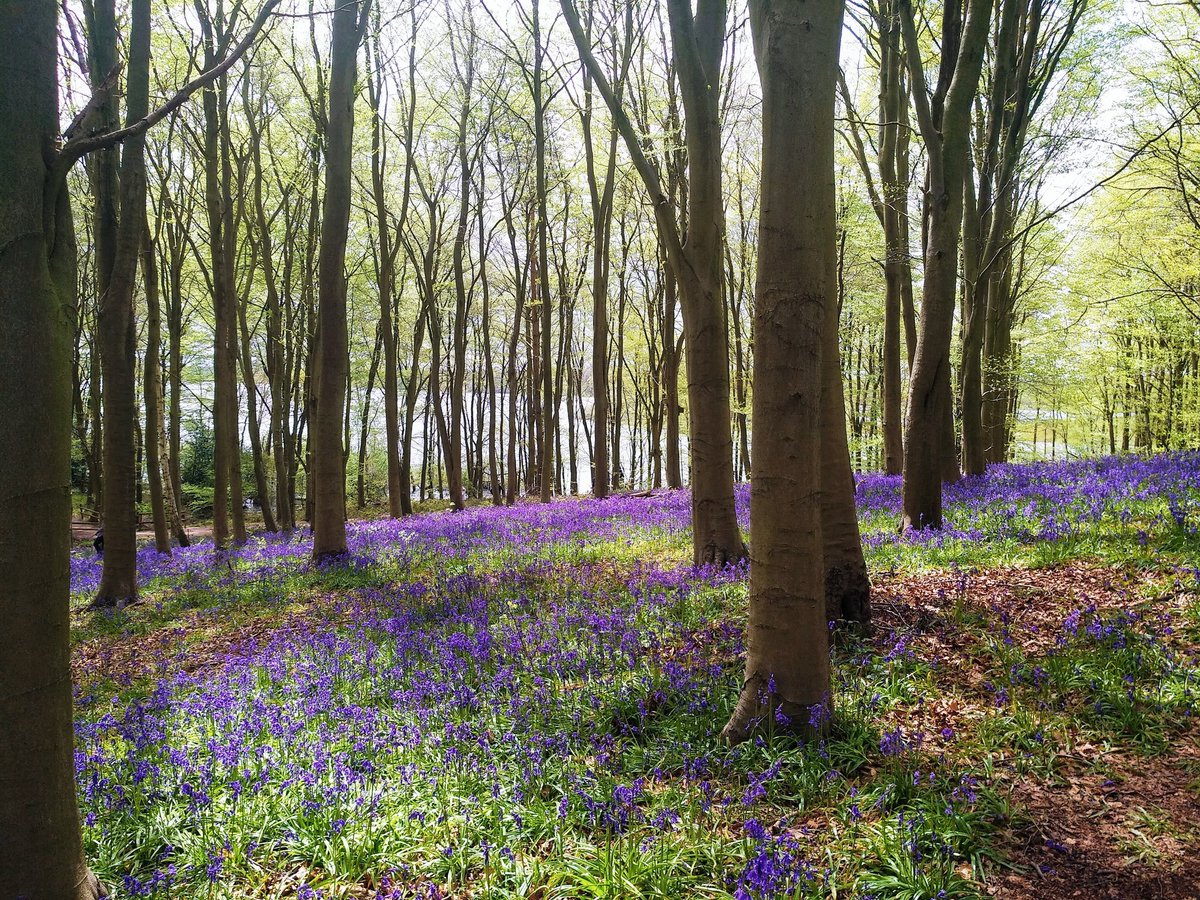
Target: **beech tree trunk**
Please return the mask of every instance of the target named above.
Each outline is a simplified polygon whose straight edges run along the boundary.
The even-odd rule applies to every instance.
[[[318,561],[343,556],[347,551],[345,461],[343,440],[346,387],[348,383],[348,347],[345,258],[351,200],[351,173],[354,100],[358,50],[367,16],[357,0],[339,3],[333,11],[331,67],[329,83],[329,108],[318,282],[318,346],[316,358],[316,398],[312,432],[315,484],[308,489],[315,502],[313,522],[313,558]]]
[[[739,701],[721,736],[730,743],[744,740],[772,716],[809,737],[825,733],[831,711],[822,476],[836,467],[823,461],[823,453],[837,440],[822,437],[826,408],[841,391],[838,358],[824,358],[837,347],[826,331],[836,320],[836,202],[834,176],[833,113],[843,8],[842,0],[752,0],[750,8],[755,51],[763,93],[763,137],[755,314],[752,471],[751,561],[745,678]],[[838,389],[834,391],[826,371],[835,371]],[[828,416],[844,416],[840,408],[831,408]]]
[[[398,355],[393,321],[395,264],[399,241],[394,247],[390,239],[390,224],[387,210],[384,180],[384,125],[380,112],[382,90],[374,75],[368,79],[368,92],[373,112],[371,156],[372,188],[376,216],[379,260],[378,275],[380,313],[378,328],[382,346],[384,367],[383,384],[385,423],[385,451],[387,463],[387,488],[389,513],[394,519],[403,515],[398,394]],[[381,67],[378,29],[375,35],[375,64]],[[377,6],[374,13],[378,19]]]
[[[233,264],[226,235],[227,221],[226,209],[228,192],[225,178],[229,169],[223,165],[221,98],[226,90],[222,84],[203,93],[204,131],[205,209],[207,214],[214,311],[214,394],[213,405],[214,435],[214,469],[213,540],[218,549],[225,548],[230,538],[229,521],[233,489],[234,455],[238,452],[236,380],[231,344],[233,337],[235,311]],[[200,21],[204,42],[204,68],[211,68],[216,62],[216,45],[225,26],[219,10],[214,20],[202,16]]]
[[[723,210],[719,92],[727,6],[720,0],[700,0],[694,15],[689,0],[668,0],[672,47],[684,105],[688,166],[686,239],[681,236],[675,212],[657,174],[645,156],[638,135],[591,50],[571,0],[559,0],[577,48],[617,124],[634,165],[650,195],[659,232],[679,287],[686,343],[692,488],[693,562],[720,565],[741,560],[747,553],[737,521],[734,499],[729,363],[723,297]]]
[[[6,38],[6,74],[0,81],[0,210],[0,362],[0,554],[0,613],[4,620],[5,650],[0,656],[0,830],[4,843],[0,858],[0,897],[23,897],[29,900],[91,900],[106,893],[88,870],[83,855],[74,778],[72,694],[69,657],[71,347],[76,307],[76,250],[65,178],[48,171],[59,134],[56,6],[0,1],[0,33]],[[133,20],[148,27],[148,6],[135,3]]]
[[[878,164],[882,196],[882,220],[885,244],[885,298],[882,361],[883,371],[882,418],[884,469],[888,475],[901,474],[903,462],[903,431],[901,365],[901,320],[904,280],[912,281],[907,265],[909,249],[902,241],[901,218],[907,219],[907,171],[901,172],[898,166],[898,144],[900,136],[900,107],[908,102],[902,90],[902,62],[899,24],[889,2],[882,5],[887,14],[879,17],[881,57],[880,70],[880,147]]]
[[[170,490],[169,477],[164,491],[162,456],[162,401],[161,378],[161,306],[159,301],[157,270],[154,245],[145,218],[145,210],[143,205],[142,273],[147,312],[146,350],[143,367],[144,381],[143,391],[146,413],[145,435],[146,463],[156,547],[159,553],[170,553],[171,549],[167,509],[166,490]]]
[[[144,161],[144,135],[125,144],[119,181],[116,173],[117,151],[105,151],[96,162],[97,236],[106,240],[115,227],[111,268],[105,271],[102,259],[98,268],[99,303],[96,344],[100,354],[104,424],[102,450],[104,485],[101,520],[106,533],[102,575],[92,607],[110,607],[132,602],[137,596],[136,548],[136,485],[138,477],[135,440],[136,402],[136,360],[134,304],[137,264],[143,237],[146,195]],[[93,5],[90,33],[94,84],[100,85],[116,61],[116,24],[113,0],[102,0]],[[127,118],[130,123],[145,116],[148,105],[148,50],[140,59],[132,60],[127,79]],[[116,110],[108,110],[114,120]]]
[[[963,208],[963,186],[966,169],[971,105],[978,85],[992,0],[971,0],[940,117],[931,109],[910,0],[900,0],[900,11],[916,113],[928,155],[926,214],[925,266],[917,347],[911,376],[905,430],[902,500],[904,529],[942,527],[942,480],[954,457],[950,361],[950,347],[957,294],[958,257]],[[942,65],[943,82],[949,80]]]
[[[463,480],[463,446],[467,336],[469,301],[466,271],[466,253],[469,231],[472,176],[472,161],[467,147],[468,127],[472,110],[475,71],[476,34],[472,8],[468,7],[464,26],[466,42],[460,57],[452,38],[451,48],[462,93],[457,125],[457,159],[459,171],[459,205],[452,254],[452,264],[455,292],[454,319],[452,325],[452,345],[450,385],[450,420],[446,444],[447,477],[451,500],[456,510],[465,510],[466,502]]]
[[[864,557],[855,501],[855,484],[848,444],[844,395],[840,362],[838,307],[837,303],[827,306],[822,364],[821,449],[821,516],[825,569],[825,597],[828,617],[850,625],[861,633],[869,632],[871,619],[870,598],[870,582]]]
[[[258,392],[250,349],[250,335],[246,312],[248,298],[243,297],[239,303],[237,312],[240,335],[238,347],[243,384],[246,394],[247,430],[250,440],[256,492],[262,515],[264,528],[268,532],[275,532],[279,530],[274,516],[265,466],[260,430],[258,408]]]
[[[744,559],[746,552],[736,517],[733,493],[733,454],[728,347],[723,298],[723,206],[719,104],[720,70],[724,39],[725,4],[701,0],[694,17],[689,0],[668,0],[668,11],[685,115],[685,136],[688,153],[688,229],[677,271],[683,311],[688,382],[694,563],[722,565]]]

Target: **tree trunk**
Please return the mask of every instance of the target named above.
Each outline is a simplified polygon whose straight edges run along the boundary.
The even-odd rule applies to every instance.
[[[264,527],[267,532],[275,532],[279,530],[273,513],[261,439],[258,409],[258,393],[250,348],[250,334],[246,314],[247,297],[238,304],[240,366],[247,403],[247,429],[250,440],[256,492],[263,518]]]
[[[212,277],[214,317],[214,393],[213,408],[214,430],[214,465],[213,540],[218,549],[224,548],[230,539],[229,518],[235,455],[238,451],[237,436],[236,382],[230,346],[233,336],[235,308],[232,262],[228,252],[229,244],[225,236],[226,220],[224,200],[228,193],[223,176],[228,170],[222,164],[222,123],[220,95],[226,91],[222,78],[217,86],[203,92],[205,196]],[[216,63],[216,43],[220,40],[224,22],[201,17],[200,23],[203,34],[205,69]]]
[[[900,136],[900,107],[908,103],[901,91],[902,58],[900,50],[899,26],[888,2],[884,7],[888,14],[879,17],[881,58],[880,69],[880,146],[878,162],[881,190],[882,219],[885,247],[884,273],[885,283],[884,329],[882,355],[883,375],[882,416],[884,471],[890,475],[901,474],[903,462],[903,439],[901,354],[901,321],[904,279],[911,279],[906,266],[909,249],[902,241],[901,218],[906,217],[907,191],[907,172],[901,177],[898,167],[898,143]]]
[[[675,321],[677,306],[677,283],[673,274],[669,270],[664,275],[664,310],[662,326],[662,361],[666,456],[666,482],[669,489],[679,489],[683,487],[680,447],[679,363],[681,355],[680,347],[675,334]]]
[[[66,185],[48,172],[49,154],[59,137],[56,7],[52,4],[0,3],[0,33],[6,37],[6,73],[0,84],[0,208],[0,332],[0,411],[5,425],[0,432],[0,606],[6,644],[0,665],[0,830],[5,844],[0,856],[0,896],[45,900],[91,900],[105,893],[88,870],[83,856],[74,774],[69,638],[71,349],[76,305],[76,251]],[[149,27],[148,6],[134,3],[135,46],[140,50],[142,29]]]
[[[863,552],[855,502],[855,485],[847,438],[845,404],[840,360],[838,304],[828,304],[826,314],[822,366],[822,391],[820,433],[820,450],[821,528],[824,548],[826,609],[828,617],[849,624],[860,633],[869,632],[871,619],[870,582]],[[831,5],[841,0],[826,0]]]
[[[366,507],[366,477],[368,442],[371,418],[370,413],[372,396],[378,371],[383,339],[382,332],[377,328],[376,342],[372,353],[361,410],[356,479],[356,501],[359,511]]]
[[[371,161],[372,183],[379,247],[378,281],[380,312],[378,329],[382,345],[384,366],[383,385],[385,424],[385,451],[387,463],[387,488],[389,513],[394,519],[403,515],[398,394],[398,358],[393,318],[396,251],[390,241],[390,226],[387,212],[383,165],[383,142],[384,126],[380,111],[380,89],[373,76],[367,81],[373,114]],[[380,66],[379,35],[376,31],[375,62]]]
[[[346,534],[345,467],[343,440],[348,347],[345,258],[351,200],[351,165],[357,52],[365,24],[358,0],[350,0],[337,6],[333,12],[331,66],[329,85],[329,113],[319,267],[318,335],[316,408],[312,428],[315,487],[308,492],[315,502],[313,529],[313,558],[318,561],[339,557],[347,552]]]
[[[147,473],[151,502],[156,548],[161,553],[170,553],[171,549],[161,454],[162,411],[161,368],[161,318],[155,250],[143,207],[142,273],[147,312],[147,328],[143,391],[146,411],[145,440]]]
[[[990,13],[990,0],[971,0],[950,79],[944,61],[942,74],[949,87],[940,117],[930,108],[910,0],[901,0],[900,9],[917,117],[928,153],[925,259],[919,334],[910,387],[905,429],[902,501],[904,529],[942,527],[942,482],[954,456],[950,369],[950,347],[957,292],[958,253],[963,211],[963,182],[967,162],[969,115],[979,78]]]
[[[824,356],[836,345],[824,332],[835,321],[836,299],[835,273],[834,100],[843,7],[841,0],[786,0],[769,3],[751,0],[751,21],[763,95],[763,138],[755,315],[752,474],[751,562],[745,679],[735,711],[721,734],[729,742],[743,741],[772,717],[811,737],[826,732],[831,703],[821,490],[823,473],[823,408],[833,399]],[[831,368],[841,369],[835,355]]]
[[[718,0],[700,0],[694,16],[689,0],[669,0],[668,7],[673,50],[685,109],[688,166],[687,231],[683,240],[670,202],[641,147],[640,138],[596,60],[570,0],[559,2],[578,50],[616,122],[634,164],[651,197],[657,226],[681,292],[687,358],[692,489],[693,562],[721,565],[743,559],[747,552],[737,522],[734,500],[728,345],[724,320],[722,251],[723,215],[719,97],[722,53],[725,34],[726,5]]]
[[[701,0],[694,18],[688,1],[668,0],[672,39],[685,113],[685,138],[688,154],[688,228],[677,273],[684,317],[688,385],[694,563],[721,565],[742,560],[747,552],[736,518],[733,488],[733,457],[728,348],[723,299],[723,207],[719,105],[719,84],[725,22],[725,4]]]
[[[135,495],[138,478],[135,441],[136,403],[136,342],[134,315],[134,296],[138,263],[145,227],[146,185],[144,159],[145,135],[139,135],[124,143],[120,182],[120,210],[112,268],[102,288],[97,324],[97,340],[102,366],[104,416],[103,465],[105,481],[102,521],[105,531],[105,548],[102,577],[92,607],[120,606],[137,598],[136,543],[137,516]],[[138,46],[138,55],[131,58],[127,80],[127,125],[147,115],[149,95],[149,49]],[[111,0],[94,4],[94,65],[100,66],[100,80],[109,69],[106,64],[117,57],[115,14]],[[115,188],[117,179],[104,177],[104,184]],[[103,166],[112,162],[106,155]]]
[[[454,320],[452,326],[452,368],[450,380],[450,415],[449,434],[445,435],[447,476],[451,499],[456,510],[466,509],[463,481],[463,422],[464,418],[467,335],[467,321],[469,301],[465,267],[465,259],[470,221],[471,163],[467,145],[468,129],[473,101],[476,41],[473,11],[468,7],[464,27],[467,31],[467,42],[459,62],[462,93],[457,126],[457,159],[459,166],[459,206],[452,253],[452,263],[455,291]],[[536,0],[533,13],[536,21]]]

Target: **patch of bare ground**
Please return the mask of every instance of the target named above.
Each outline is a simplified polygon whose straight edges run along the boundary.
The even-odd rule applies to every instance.
[[[1200,897],[1200,728],[1194,723],[1175,734],[1170,752],[1154,756],[1081,742],[1055,757],[1052,778],[1007,774],[996,781],[1008,784],[1014,819],[1000,833],[999,850],[1012,865],[989,871],[988,892],[1004,900],[1054,900],[1058,898],[1163,898],[1169,900]],[[987,641],[1001,641],[1033,659],[1058,646],[1066,618],[1075,610],[1093,608],[1101,615],[1143,607],[1152,617],[1165,612],[1175,616],[1198,601],[1192,585],[1182,588],[1165,573],[1078,563],[1040,569],[999,569],[886,577],[876,580],[874,611],[877,650],[882,653],[901,651],[935,663],[938,694],[898,714],[905,728],[929,735],[929,749],[956,750],[938,737],[942,728],[967,729],[994,710],[983,685],[996,656],[986,651]],[[1183,631],[1175,631],[1169,640],[1188,649]]]
[[[1078,758],[1078,766],[1066,766],[1054,783],[1020,782],[1012,794],[1022,820],[1008,835],[1010,856],[1020,862],[1022,871],[998,872],[992,883],[992,894],[999,898],[1181,898],[1200,898],[1200,797],[1197,793],[1198,736],[1195,728],[1178,739],[1175,754],[1148,758],[1119,752],[1097,753],[1089,765]]]
[[[952,613],[968,613],[987,617],[1006,632],[1005,636],[1027,653],[1042,652],[1056,645],[1065,617],[1075,610],[1093,606],[1100,613],[1123,611],[1143,601],[1147,592],[1162,584],[1162,573],[1082,563],[1074,563],[1038,569],[1006,568],[929,573],[911,576],[886,576],[876,581],[873,597],[873,614],[877,629],[931,631],[934,642],[949,640],[954,647],[956,635],[945,618]]]

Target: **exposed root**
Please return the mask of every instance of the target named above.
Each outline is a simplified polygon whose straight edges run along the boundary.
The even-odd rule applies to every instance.
[[[99,900],[110,896],[104,885],[90,869],[85,869],[81,880],[77,887],[76,900]]]
[[[138,602],[136,595],[117,596],[106,592],[97,594],[84,609],[88,611],[113,610],[122,610]]]
[[[733,713],[718,737],[722,743],[733,746],[764,732],[787,733],[806,741],[818,740],[827,734],[830,720],[830,711],[827,703],[812,705],[796,703],[768,690],[768,682],[757,674],[749,677],[744,684]]]
[[[748,546],[739,539],[736,546],[727,547],[721,546],[714,542],[709,543],[701,550],[694,555],[694,565],[699,566],[710,566],[720,569],[729,565],[741,563],[749,555]]]

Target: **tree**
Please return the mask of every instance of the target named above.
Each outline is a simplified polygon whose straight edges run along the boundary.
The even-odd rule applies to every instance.
[[[0,82],[0,211],[0,331],[0,406],[6,421],[0,432],[0,598],[8,647],[0,657],[0,828],[6,847],[0,857],[0,896],[82,900],[105,895],[84,862],[74,781],[71,680],[69,674],[70,350],[75,310],[75,251],[68,197],[63,182],[54,182],[52,149],[59,138],[56,7],[0,1],[0,29],[11,42],[7,59],[14,68]]]
[[[751,560],[745,677],[738,703],[721,736],[730,743],[744,740],[769,716],[781,717],[801,733],[816,735],[826,730],[831,708],[822,511],[824,408],[841,392],[828,389],[826,356],[833,345],[827,333],[836,320],[836,201],[834,183],[834,100],[843,10],[842,0],[752,0],[750,9],[755,51],[763,97],[763,133],[758,273],[756,278],[751,503]],[[835,355],[832,368],[840,373]]]
[[[887,474],[901,474],[903,461],[903,431],[901,366],[901,320],[903,315],[909,332],[908,363],[911,368],[916,344],[912,321],[912,278],[909,246],[907,203],[909,180],[907,115],[908,101],[904,75],[904,56],[901,48],[900,25],[893,0],[870,3],[872,33],[877,45],[869,50],[877,56],[879,79],[878,136],[876,145],[878,189],[867,157],[866,142],[859,128],[859,118],[844,78],[838,81],[848,114],[850,144],[866,183],[868,195],[883,231],[885,276],[882,397],[883,467]]]
[[[608,343],[609,339],[608,294],[610,282],[612,217],[616,178],[617,146],[619,134],[615,124],[611,124],[605,137],[601,177],[593,138],[594,92],[591,74],[583,67],[583,97],[578,107],[584,142],[586,174],[592,214],[592,353],[591,366],[593,401],[594,438],[592,484],[596,498],[608,497],[610,482],[608,429],[609,421]],[[624,8],[624,38],[619,50],[614,39],[612,59],[614,66],[613,88],[617,101],[621,103],[632,57],[634,38],[633,17],[634,3],[625,3]],[[593,0],[587,6],[586,25],[588,41],[598,24],[597,3]]]
[[[97,319],[97,344],[100,350],[104,410],[103,451],[104,490],[102,522],[106,530],[102,578],[92,605],[96,607],[112,607],[132,601],[137,595],[135,486],[137,481],[135,438],[136,416],[136,364],[134,302],[138,262],[145,231],[146,186],[143,131],[125,141],[117,175],[117,148],[102,151],[97,161],[96,190],[98,215],[97,230],[106,243],[112,240],[111,257],[98,271],[100,303]],[[146,9],[144,23],[136,18],[137,30],[131,37],[130,56],[126,74],[127,125],[138,121],[148,114],[149,84],[149,13]],[[92,48],[93,86],[103,92],[103,81],[115,74],[117,37],[114,0],[101,0],[93,5],[89,33]],[[115,102],[110,95],[103,105],[106,120],[115,119]]]
[[[204,122],[202,150],[205,181],[204,200],[208,226],[208,238],[214,317],[214,344],[213,349],[214,395],[215,474],[213,516],[213,540],[218,548],[224,548],[230,537],[230,519],[232,513],[233,541],[244,544],[246,536],[242,509],[237,391],[236,331],[237,307],[234,266],[236,248],[228,106],[228,87],[226,78],[219,77],[213,89],[205,91],[202,100]],[[197,3],[205,69],[214,67],[233,24],[226,21],[223,1],[218,0],[214,12]]]
[[[351,201],[351,165],[357,53],[367,24],[370,0],[352,0],[335,6],[333,18],[325,181],[319,266],[318,336],[316,406],[313,428],[315,483],[310,489],[315,501],[313,557],[318,561],[346,554],[345,456],[343,449],[343,427],[348,379],[348,349],[345,258]]]
[[[91,900],[106,894],[83,860],[73,771],[72,704],[69,665],[69,577],[71,345],[75,311],[75,245],[66,180],[73,164],[86,154],[145,132],[223,71],[205,71],[151,113],[119,130],[88,133],[97,105],[94,99],[76,119],[59,147],[56,7],[0,1],[0,31],[13,40],[8,59],[14,68],[0,83],[0,114],[8,126],[0,133],[0,326],[0,405],[7,426],[0,431],[0,609],[11,645],[0,658],[0,829],[5,836],[5,852],[0,855],[0,896],[53,900]],[[149,52],[149,5],[142,0],[133,4],[130,58]],[[227,68],[250,47],[276,2],[268,0],[246,39],[231,49],[220,65]],[[145,219],[138,215],[139,244]]]
[[[684,320],[688,381],[692,492],[693,556],[696,564],[724,564],[745,558],[746,550],[737,522],[733,496],[733,464],[728,347],[723,303],[723,215],[721,181],[721,139],[719,115],[721,61],[725,34],[726,6],[723,0],[700,0],[694,14],[689,0],[671,0],[668,4],[672,48],[683,100],[688,163],[686,236],[681,235],[673,206],[643,150],[640,138],[591,48],[571,0],[559,0],[582,60],[615,121],[634,165],[647,190],[669,266],[678,283]]]
[[[899,0],[899,10],[916,117],[927,152],[925,256],[918,342],[911,376],[905,426],[902,502],[903,528],[940,528],[942,523],[942,476],[954,461],[953,441],[946,440],[946,426],[951,414],[950,349],[957,292],[957,277],[969,135],[969,116],[978,85],[991,10],[991,0],[967,0],[965,23],[960,24],[961,11],[954,0],[946,5],[941,67],[938,88],[930,99],[910,0]]]
[[[1005,459],[1008,441],[1008,410],[1012,390],[1008,340],[1014,308],[1014,237],[1022,199],[1030,197],[1045,167],[1030,159],[1028,147],[1031,123],[1052,92],[1053,81],[1088,4],[1086,0],[1069,0],[1061,5],[1043,0],[1003,0],[989,74],[990,80],[980,119],[973,166],[966,176],[964,198],[962,363],[960,370],[961,443],[963,472],[982,475],[987,463]]]

